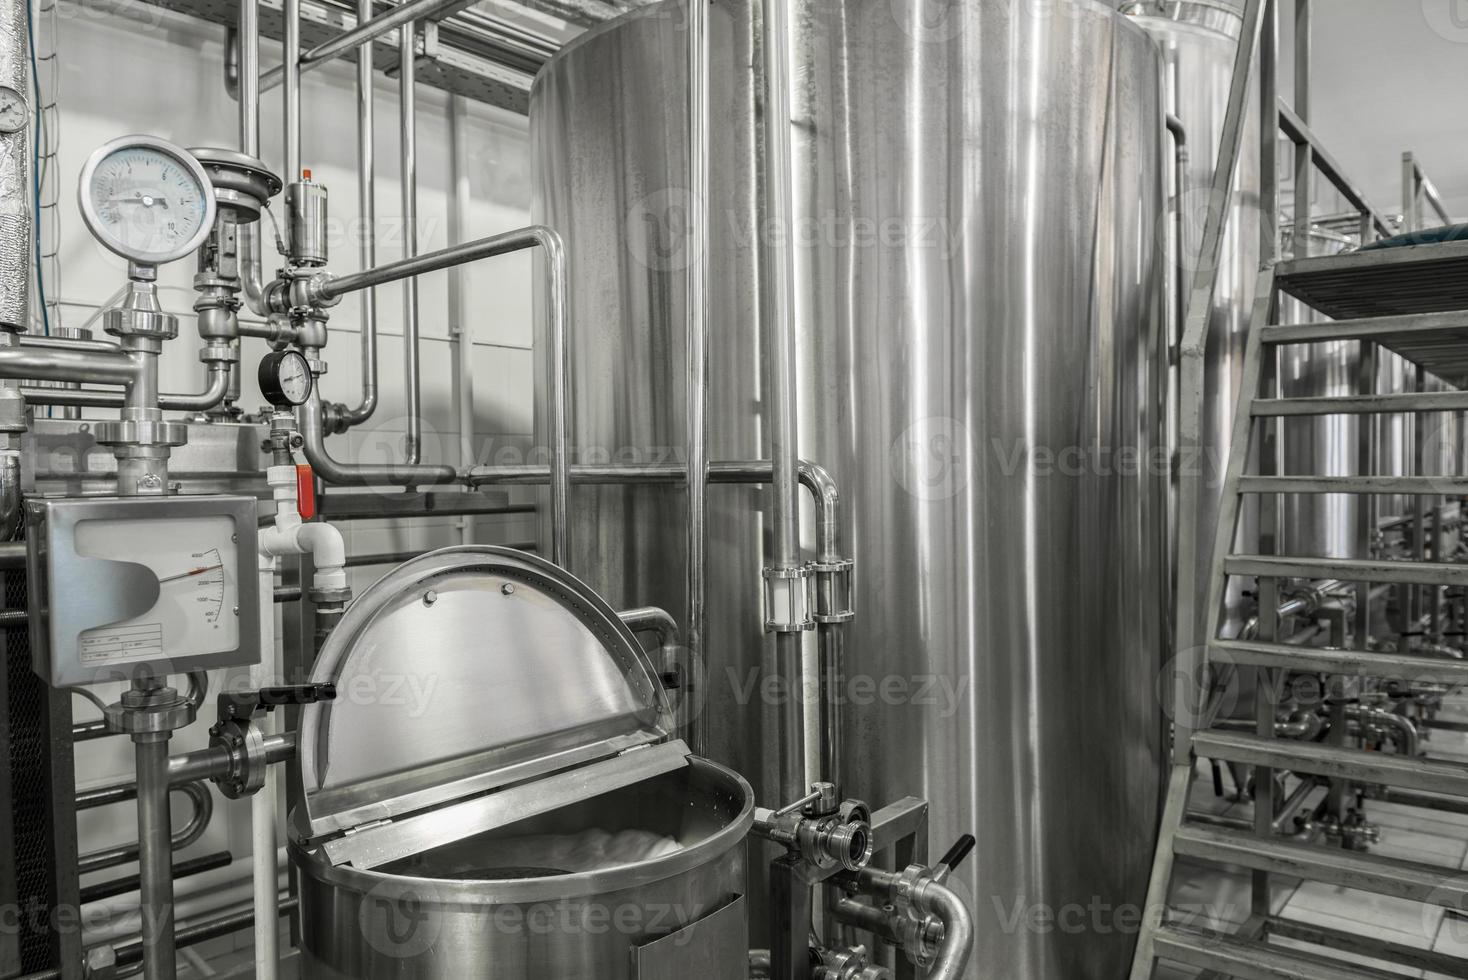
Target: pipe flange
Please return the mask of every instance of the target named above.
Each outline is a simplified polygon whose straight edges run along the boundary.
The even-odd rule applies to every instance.
[[[312,603],[318,606],[343,606],[352,600],[352,591],[350,587],[337,588],[339,589],[312,588],[308,590],[307,597]]]
[[[109,731],[131,735],[164,735],[186,727],[195,721],[197,714],[197,705],[170,687],[157,692],[142,692],[131,690],[125,692],[120,701],[110,705],[104,710],[104,721]]]
[[[348,409],[345,404],[338,402],[323,402],[321,413],[323,431],[327,436],[345,433],[350,427],[347,418]]]
[[[330,293],[328,287],[334,277],[328,272],[304,270],[290,282],[289,302],[296,309],[323,309],[337,306],[341,301],[341,296]]]
[[[211,747],[224,748],[230,760],[230,771],[215,778],[215,784],[227,799],[236,800],[255,795],[264,786],[268,772],[268,755],[266,750],[264,732],[248,719],[221,722],[210,729]]]
[[[204,363],[217,363],[234,364],[239,362],[240,358],[239,351],[234,345],[227,343],[212,343],[200,349],[199,360]]]
[[[817,624],[836,624],[850,622],[855,618],[853,590],[853,571],[855,562],[849,558],[832,561],[812,561],[806,566],[814,581],[814,611],[812,617]]]
[[[175,339],[179,332],[178,316],[161,311],[119,308],[105,310],[102,317],[104,331],[111,336],[170,340]]]
[[[283,187],[283,182],[258,159],[238,151],[212,147],[198,147],[188,151],[203,165],[215,190],[218,210],[231,216],[240,223],[250,223],[259,219],[261,210],[271,198],[279,194]]]
[[[182,423],[158,420],[141,420],[131,419],[100,422],[95,426],[96,440],[98,444],[106,446],[162,446],[175,447],[187,445],[188,427]]]

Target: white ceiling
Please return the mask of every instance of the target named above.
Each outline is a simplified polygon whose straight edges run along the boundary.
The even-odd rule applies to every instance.
[[[1314,0],[1313,109],[1311,127],[1381,211],[1394,214],[1401,210],[1401,160],[1403,151],[1412,150],[1439,188],[1455,218],[1468,218],[1468,0]],[[1282,96],[1293,102],[1293,36],[1294,0],[1281,0]]]

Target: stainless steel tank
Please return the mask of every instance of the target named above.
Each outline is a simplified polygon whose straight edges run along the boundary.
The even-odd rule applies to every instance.
[[[615,613],[585,586],[551,564],[508,548],[464,547],[429,553],[392,571],[358,598],[331,636],[313,670],[314,682],[336,684],[337,700],[303,711],[300,803],[292,812],[289,850],[300,894],[303,976],[333,980],[461,980],[623,980],[683,976],[712,980],[747,980],[746,837],[754,821],[751,787],[733,772],[695,756],[669,734],[672,718],[657,675]]]
[[[910,793],[931,799],[935,843],[973,829],[980,847],[954,880],[974,908],[977,942],[971,976],[1112,980],[1125,972],[1134,937],[1126,908],[1143,902],[1157,817],[1163,722],[1156,695],[1164,628],[1163,306],[1166,292],[1161,57],[1145,33],[1103,4],[950,4],[937,11],[906,3],[804,2],[795,9],[795,215],[788,230],[760,224],[758,32],[750,6],[721,0],[711,5],[713,72],[711,459],[761,457],[760,239],[790,234],[798,257],[802,454],[831,470],[843,493],[845,534],[857,563],[857,619],[849,631],[843,713],[847,738],[843,791],[879,805]],[[665,2],[599,28],[558,54],[537,77],[530,110],[537,171],[535,216],[566,236],[573,272],[574,440],[580,452],[624,460],[674,454],[684,445],[685,67],[681,8]],[[783,694],[759,686],[761,492],[711,487],[709,666],[714,758],[750,775],[763,802],[772,802],[766,703]],[[571,567],[618,602],[654,602],[681,614],[683,532],[678,491],[621,488],[576,490]],[[1059,916],[1055,928],[1027,928],[1035,914]]]
[[[1187,163],[1180,188],[1175,169],[1168,180],[1174,217],[1181,209],[1181,244],[1174,243],[1173,262],[1181,280],[1174,282],[1174,292],[1191,289],[1194,276],[1203,271],[1200,255],[1205,222],[1214,209],[1211,193],[1242,24],[1242,0],[1167,0],[1163,2],[1124,0],[1119,7],[1155,39],[1164,56],[1168,109],[1185,127]],[[1245,126],[1209,323],[1201,436],[1202,458],[1187,464],[1201,467],[1204,479],[1198,523],[1197,562],[1199,583],[1209,588],[1215,532],[1231,440],[1234,410],[1260,267],[1258,81],[1250,90]],[[1231,580],[1221,625],[1224,635],[1236,635],[1251,612],[1243,595],[1246,582]],[[1257,524],[1257,502],[1247,499],[1240,516],[1243,539],[1252,540]],[[1205,631],[1209,604],[1198,603],[1198,636]],[[1181,302],[1174,300],[1174,316],[1187,305],[1186,291]],[[1173,330],[1179,335],[1183,325],[1179,318]],[[1174,368],[1171,384],[1179,382]]]

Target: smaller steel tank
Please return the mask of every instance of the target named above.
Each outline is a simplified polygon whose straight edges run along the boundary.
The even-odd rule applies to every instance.
[[[305,709],[301,726],[300,801],[291,816],[290,854],[301,897],[303,975],[315,978],[492,978],[496,980],[627,980],[670,977],[741,980],[747,977],[746,836],[753,822],[752,790],[737,774],[694,756],[672,734],[672,714],[656,671],[612,609],[568,572],[509,548],[465,547],[434,552],[400,566],[362,594],[327,641],[312,680],[337,685],[338,700]]]

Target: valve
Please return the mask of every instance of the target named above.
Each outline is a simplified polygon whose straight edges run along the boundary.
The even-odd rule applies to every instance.
[[[211,748],[222,748],[228,756],[228,770],[213,780],[227,799],[239,799],[254,795],[263,787],[268,767],[265,734],[256,722],[279,706],[300,706],[336,699],[336,686],[328,683],[291,686],[274,686],[248,691],[226,691],[218,696],[218,721],[209,730]]]
[[[864,945],[847,948],[819,951],[819,961],[812,974],[812,980],[892,980],[892,971],[871,963],[869,954]]]
[[[839,801],[834,783],[815,783],[807,796],[777,811],[762,808],[756,810],[754,832],[785,847],[822,871],[858,871],[869,863],[874,850],[868,808],[859,801]]]

